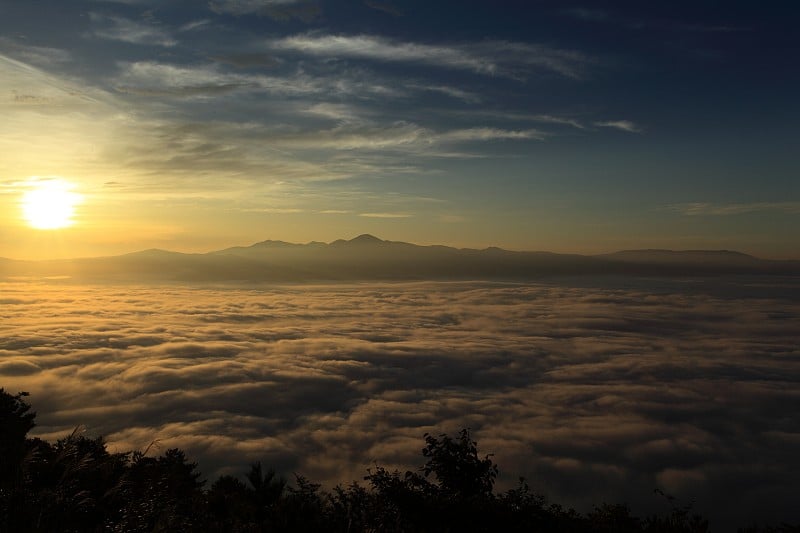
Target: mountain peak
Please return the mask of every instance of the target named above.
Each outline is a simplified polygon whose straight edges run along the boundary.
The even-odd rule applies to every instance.
[[[297,246],[296,244],[283,241],[279,240],[266,240],[254,244],[252,247],[280,247],[293,246]]]
[[[362,234],[346,242],[353,244],[376,244],[386,242],[370,234]]]
[[[163,249],[155,248],[152,248],[144,250],[124,254],[120,257],[163,257],[185,255],[181,253]]]

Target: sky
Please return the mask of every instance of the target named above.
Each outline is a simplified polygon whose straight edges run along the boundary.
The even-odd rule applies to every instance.
[[[796,228],[800,226],[800,161],[797,157],[800,77],[797,25],[800,8],[791,2],[470,2],[278,0],[41,0],[0,0],[0,257],[43,258],[110,255],[151,248],[201,252],[270,239],[298,242],[327,241],[370,233],[385,239],[480,248],[493,245],[511,249],[595,253],[635,248],[734,249],[769,258],[800,258]],[[70,226],[40,229],[25,217],[25,195],[54,183],[76,198]]]

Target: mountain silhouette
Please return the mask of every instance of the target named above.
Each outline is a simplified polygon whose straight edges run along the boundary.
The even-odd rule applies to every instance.
[[[337,245],[374,245],[386,243],[390,241],[385,241],[378,238],[372,235],[368,234],[362,234],[348,241],[344,240],[337,240],[330,244]]]
[[[68,277],[80,280],[158,281],[245,281],[268,282],[386,280],[529,280],[547,276],[606,275],[661,276],[726,275],[800,275],[800,261],[778,261],[762,259],[735,251],[719,250],[698,250],[678,251],[654,249],[628,250],[595,256],[546,252],[510,251],[495,247],[482,249],[456,248],[440,245],[423,246],[404,242],[383,240],[370,234],[363,234],[349,240],[337,240],[330,243],[312,242],[304,244],[267,240],[248,246],[237,246],[207,253],[183,253],[157,249],[150,249],[118,256],[42,261],[20,261],[0,259],[0,277]]]

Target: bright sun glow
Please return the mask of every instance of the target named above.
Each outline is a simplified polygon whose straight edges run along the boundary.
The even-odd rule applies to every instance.
[[[80,200],[80,195],[70,191],[72,185],[68,182],[58,179],[39,181],[32,183],[32,189],[24,194],[21,201],[23,216],[30,226],[37,229],[58,229],[72,225],[76,206]]]

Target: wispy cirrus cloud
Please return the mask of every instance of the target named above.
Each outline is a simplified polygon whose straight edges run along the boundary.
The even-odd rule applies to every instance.
[[[788,201],[786,202],[762,202],[719,204],[697,202],[691,203],[672,204],[666,208],[687,216],[722,216],[737,215],[758,212],[781,212],[795,214],[800,214],[800,201]]]
[[[199,19],[187,23],[183,25],[178,29],[182,32],[186,32],[195,31],[207,27],[211,24],[211,20],[207,19]]]
[[[459,88],[446,85],[433,85],[416,82],[391,83],[359,70],[338,72],[335,76],[325,73],[315,75],[309,72],[301,71],[270,75],[226,71],[222,66],[228,64],[238,68],[246,68],[262,66],[271,67],[280,65],[279,59],[263,54],[248,54],[235,56],[216,57],[214,63],[195,65],[172,64],[154,61],[140,61],[120,64],[120,73],[112,80],[116,89],[127,93],[150,96],[188,97],[219,94],[233,90],[261,90],[275,94],[291,95],[336,94],[360,98],[381,97],[406,98],[426,92],[436,92],[467,103],[476,103],[481,100],[477,94]]]
[[[322,117],[341,122],[363,122],[363,117],[364,111],[353,106],[344,104],[322,102],[308,106],[304,106],[299,112],[315,116]]]
[[[586,127],[584,124],[574,118],[562,117],[544,114],[540,114],[536,115],[522,115],[521,120],[530,120],[536,122],[546,123],[550,124],[567,125],[577,129],[585,129]]]
[[[211,10],[219,14],[245,15],[254,14],[261,16],[267,16],[279,20],[287,20],[295,18],[306,21],[310,21],[317,17],[321,11],[318,4],[315,0],[212,0],[207,4]]]
[[[484,141],[507,140],[542,140],[548,136],[545,133],[536,129],[518,130],[510,130],[497,128],[483,127],[475,127],[477,128],[460,129],[444,132],[434,136],[434,139],[438,141],[450,141],[454,142],[465,141]]]
[[[561,116],[550,114],[536,114],[521,112],[514,112],[502,110],[478,109],[471,109],[469,110],[442,110],[441,113],[450,116],[464,117],[476,120],[486,120],[506,122],[529,122],[569,126],[576,129],[584,130],[588,127],[585,123],[577,118],[566,116]]]
[[[369,7],[375,10],[380,11],[385,13],[396,17],[400,17],[404,14],[402,10],[390,2],[386,1],[368,0],[364,0],[364,4]]]
[[[446,85],[436,85],[417,83],[410,83],[405,85],[406,87],[418,90],[443,94],[467,103],[479,103],[481,100],[480,96],[475,93],[464,90],[459,88]]]
[[[144,23],[117,16],[109,16],[93,12],[89,14],[91,21],[97,26],[91,33],[94,37],[142,45],[155,45],[165,47],[174,47],[178,42],[168,30],[152,23]]]
[[[73,56],[68,50],[59,48],[32,45],[23,41],[11,39],[7,37],[0,37],[0,52],[5,53],[10,53],[16,58],[24,62],[46,67],[67,63],[73,60]]]
[[[496,128],[482,127],[436,131],[415,123],[401,121],[391,124],[344,124],[333,129],[288,133],[264,131],[262,138],[279,147],[317,150],[322,149],[345,150],[394,150],[432,156],[448,156],[447,152],[442,151],[437,147],[450,144],[501,141],[519,141],[542,140],[547,136],[539,130],[507,130]],[[464,154],[451,154],[460,157]]]
[[[66,79],[9,58],[0,64],[9,74],[4,80],[16,80],[16,85],[4,85],[16,110],[5,117],[6,125],[18,123],[36,131],[43,127],[39,117],[32,127],[29,112],[52,112],[47,130],[72,138],[76,114],[70,115],[70,127],[64,127],[63,108],[81,112],[89,129],[99,124],[116,133],[100,143],[99,157],[81,160],[82,173],[108,180],[108,168],[123,166],[126,172],[113,174],[119,179],[126,177],[151,191],[150,195],[174,202],[190,187],[194,193],[223,200],[243,197],[231,189],[246,182],[249,190],[266,190],[278,181],[295,183],[332,182],[379,174],[408,175],[426,173],[417,158],[458,158],[491,156],[490,142],[532,143],[548,137],[548,132],[527,125],[503,127],[493,118],[477,114],[455,122],[441,124],[424,114],[405,120],[392,119],[387,112],[389,97],[402,101],[412,95],[434,90],[469,99],[447,85],[425,86],[418,81],[394,84],[366,70],[278,69],[265,74],[251,70],[229,69],[217,62],[188,64],[151,61],[120,62],[104,81],[109,91],[72,86]],[[200,103],[217,99],[230,111],[248,117],[248,121],[227,120],[217,114],[206,116]],[[64,149],[64,160],[53,157],[45,173],[57,173],[59,168],[74,167],[74,151]],[[5,153],[22,153],[21,147],[30,146],[25,136],[4,136]],[[413,213],[414,207],[407,204],[397,208],[376,206],[375,213]],[[138,109],[135,116],[119,113],[134,101]],[[180,178],[180,186],[171,187],[162,176]],[[366,211],[346,205],[354,214]],[[185,120],[189,109],[193,120]]]
[[[367,213],[359,213],[359,217],[371,218],[394,219],[409,218],[414,215],[407,213],[381,212],[369,212]]]
[[[593,124],[598,127],[609,128],[615,129],[631,133],[642,133],[644,129],[633,122],[628,120],[612,120],[610,121],[597,121]]]
[[[235,90],[258,91],[282,96],[337,95],[366,97],[373,96],[401,96],[397,89],[362,76],[353,76],[343,73],[337,77],[325,76],[315,76],[302,71],[272,76],[225,71],[216,64],[190,65],[171,64],[154,61],[140,61],[120,64],[120,73],[111,81],[116,89],[122,92],[147,96],[162,96],[185,97],[214,95]]]
[[[258,85],[259,77],[223,73],[212,66],[205,66],[199,67],[174,65],[148,61],[141,61],[121,65],[121,74],[114,79],[115,88],[122,92],[147,96],[191,96],[207,94],[217,94],[239,88],[250,87]],[[262,85],[265,80],[261,79]]]
[[[261,213],[284,214],[295,214],[304,213],[306,210],[299,208],[289,208],[267,207],[259,207],[255,208],[241,208],[238,210],[244,212]]]
[[[271,49],[298,52],[306,55],[329,58],[354,58],[392,63],[411,63],[471,71],[483,75],[511,77],[523,77],[533,69],[545,70],[570,78],[581,78],[585,73],[585,68],[591,61],[588,57],[579,52],[554,48],[542,45],[504,41],[486,41],[478,43],[448,45],[397,41],[376,35],[331,35],[308,33],[270,40],[267,44]]]

